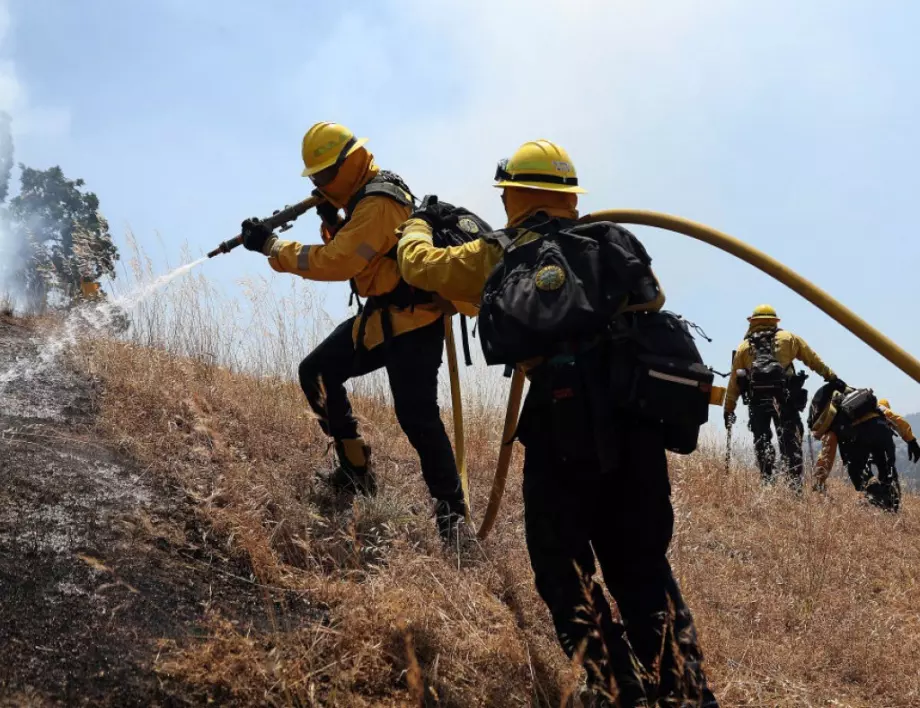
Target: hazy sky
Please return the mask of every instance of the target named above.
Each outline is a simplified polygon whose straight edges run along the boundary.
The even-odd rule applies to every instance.
[[[203,252],[237,231],[240,221],[305,197],[311,187],[300,175],[300,139],[315,120],[343,121],[364,137],[382,165],[401,173],[418,193],[435,192],[501,223],[498,193],[490,187],[496,161],[530,138],[546,137],[567,146],[589,193],[582,201],[583,210],[635,206],[678,214],[718,227],[770,253],[817,283],[910,351],[920,355],[920,331],[915,327],[919,246],[914,235],[920,158],[920,52],[916,40],[920,4],[907,2],[590,1],[355,2],[160,0],[6,0],[0,28],[0,102],[16,119],[17,158],[36,168],[60,164],[69,176],[86,178],[119,236],[129,225],[155,257],[179,243]],[[725,370],[754,305],[769,301],[779,309],[786,327],[802,335],[848,383],[873,386],[903,412],[920,410],[920,387],[808,303],[750,267],[683,236],[637,229],[649,249],[672,308],[703,326],[715,342],[704,347],[709,363]],[[205,266],[232,293],[239,278],[270,273],[263,259],[240,251]],[[317,238],[313,216],[299,221],[291,235],[308,242]],[[330,302],[345,301],[348,286],[337,285]]]

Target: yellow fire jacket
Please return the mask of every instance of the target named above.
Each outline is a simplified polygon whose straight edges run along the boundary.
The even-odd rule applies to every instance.
[[[400,278],[395,259],[386,255],[396,244],[395,229],[409,217],[411,209],[387,197],[371,195],[359,201],[347,222],[332,235],[325,225],[320,228],[323,243],[319,245],[305,245],[298,242],[272,238],[266,244],[264,251],[273,270],[295,274],[314,281],[353,281],[358,295],[365,297],[386,295],[399,284]],[[322,188],[322,193],[329,202],[340,209],[344,208],[358,191],[380,172],[372,155],[362,147],[350,155],[341,166],[333,182]],[[456,309],[470,316],[477,315],[476,307],[452,307],[443,301],[439,303],[420,303],[406,309],[388,308],[394,336],[431,324],[445,313]],[[369,350],[383,342],[382,312],[374,311],[367,319],[363,345]],[[357,340],[359,323],[356,319],[352,337]]]
[[[774,353],[778,362],[785,368],[792,366],[793,361],[799,360],[827,381],[836,377],[834,373],[801,337],[785,330],[778,330],[774,342]],[[754,352],[749,342],[746,338],[739,346],[733,359],[731,373],[724,405],[725,411],[730,412],[735,410],[740,392],[737,377],[737,370],[750,370],[754,361]],[[765,329],[774,325],[753,325],[748,329],[748,334],[761,329]]]
[[[879,410],[884,415],[897,431],[900,437],[906,442],[910,442],[915,439],[911,426],[904,418],[887,407],[879,405]]]
[[[298,275],[304,278],[317,281],[345,281],[353,278],[358,294],[363,297],[384,295],[395,288],[400,279],[396,261],[385,254],[396,244],[395,230],[409,215],[408,208],[387,197],[369,196],[359,202],[350,220],[327,243],[312,245],[277,239],[266,246],[269,263],[274,270]],[[424,303],[408,309],[389,308],[394,336],[431,324],[444,314],[434,303]],[[378,310],[368,317],[363,344],[369,350],[383,342],[381,314]],[[353,335],[357,340],[359,323],[356,319]]]
[[[836,457],[838,446],[838,436],[832,431],[828,431],[821,438],[822,448],[815,466],[815,477],[817,485],[823,486],[833,467]],[[905,442],[910,442],[915,439],[910,424],[901,416],[884,406],[878,406],[878,412],[871,412],[858,420],[854,425],[858,425],[874,418],[884,415]]]

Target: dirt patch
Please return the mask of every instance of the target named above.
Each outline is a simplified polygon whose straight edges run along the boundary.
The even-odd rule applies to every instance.
[[[225,544],[200,522],[184,494],[147,474],[135,462],[92,435],[95,386],[58,361],[42,360],[46,337],[15,323],[0,321],[0,628],[0,705],[174,705],[199,701],[193,693],[156,672],[158,648],[164,640],[193,638],[215,613],[235,626],[265,628],[280,603],[287,618],[310,615],[306,602],[293,594],[270,591],[255,584],[246,564],[224,553]]]

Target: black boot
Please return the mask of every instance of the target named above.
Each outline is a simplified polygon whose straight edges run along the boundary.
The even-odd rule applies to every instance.
[[[456,543],[464,533],[466,525],[465,520],[465,503],[461,500],[438,500],[435,509],[438,532],[445,544],[452,545]]]
[[[348,494],[360,493],[369,496],[374,496],[377,492],[377,479],[370,466],[370,449],[361,438],[335,441],[336,454],[339,463],[338,467],[331,472],[320,476],[323,482],[338,492]]]

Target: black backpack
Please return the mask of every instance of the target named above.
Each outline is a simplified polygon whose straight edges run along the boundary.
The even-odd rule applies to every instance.
[[[535,232],[536,238],[515,246],[516,231],[500,232],[483,237],[500,244],[505,254],[485,284],[479,318],[480,335],[487,363],[511,364],[539,357],[571,354],[598,346],[608,348],[606,391],[611,410],[663,426],[665,448],[685,455],[696,449],[700,426],[707,421],[714,373],[704,365],[686,320],[668,311],[619,314],[626,304],[653,301],[659,292],[650,268],[651,260],[642,244],[628,231],[610,222],[583,224],[543,219],[535,224],[525,221],[524,229]]]
[[[426,195],[410,218],[425,218],[432,226],[433,244],[437,247],[446,247],[462,245],[475,240],[492,231],[491,226],[482,218],[465,208],[440,201],[436,195]]]
[[[849,388],[841,393],[838,382],[828,382],[818,389],[813,396],[807,421],[810,429],[814,428],[819,419],[832,404],[836,410],[829,428],[840,436],[846,436],[857,421],[878,410],[878,401],[872,389],[866,388],[855,389]]]
[[[459,246],[481,238],[485,234],[492,231],[491,226],[483,219],[466,208],[440,201],[436,195],[426,195],[410,218],[424,218],[432,226],[432,243],[437,247]],[[460,315],[461,340],[466,365],[473,365],[469,342],[469,331],[466,315]],[[392,257],[396,258],[396,246],[391,251]]]
[[[629,232],[610,222],[578,224],[570,220],[549,219],[541,213],[520,227],[484,235],[485,239],[497,244],[503,249],[503,257],[486,280],[480,305],[479,328],[486,363],[511,365],[534,358],[553,355],[569,345],[587,343],[608,331],[613,318],[634,294],[646,301],[653,300],[658,291],[650,270],[651,260],[642,244]],[[514,241],[525,232],[532,232],[533,239]]]
[[[775,353],[775,347],[776,329],[765,329],[748,334],[746,338],[750,345],[753,353],[753,362],[749,376],[749,393],[752,400],[757,401],[783,397],[786,385],[786,370],[777,359]]]
[[[844,393],[837,404],[837,414],[834,425],[844,428],[850,427],[862,418],[878,410],[878,401],[872,389],[866,388],[850,390]]]
[[[665,449],[681,454],[691,454],[697,447],[700,427],[707,422],[715,373],[704,364],[690,328],[700,329],[672,311],[630,313],[622,318],[625,328],[614,334],[614,342],[624,336],[633,361],[633,366],[611,366],[611,374],[614,378],[611,392],[627,412],[663,426]]]

